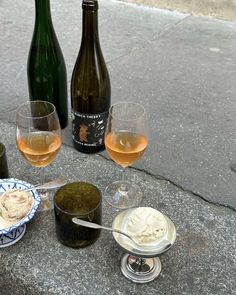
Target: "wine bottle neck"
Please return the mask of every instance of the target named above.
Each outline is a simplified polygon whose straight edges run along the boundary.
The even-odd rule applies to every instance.
[[[99,42],[98,25],[98,17],[97,10],[89,10],[83,9],[83,13],[82,36],[82,43],[85,42],[87,42],[84,44],[92,44],[95,42]]]
[[[35,11],[36,21],[36,25],[43,27],[51,26],[52,24],[51,14],[50,9],[50,0],[35,0]]]

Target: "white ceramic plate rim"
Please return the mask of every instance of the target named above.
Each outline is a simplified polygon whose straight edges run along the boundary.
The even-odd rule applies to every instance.
[[[30,221],[34,216],[41,202],[41,199],[39,195],[36,190],[31,190],[32,195],[34,199],[34,202],[32,208],[28,214],[22,219],[18,222],[7,228],[5,228],[0,230],[0,235],[9,233],[10,232]],[[33,186],[33,185],[27,182],[23,181],[14,178],[11,178],[7,179],[0,179],[0,193],[3,193],[6,189],[19,188],[29,188]]]

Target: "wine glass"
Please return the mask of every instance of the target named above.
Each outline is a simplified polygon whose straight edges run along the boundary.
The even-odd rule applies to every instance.
[[[58,153],[62,143],[61,136],[61,129],[57,113],[54,104],[40,100],[28,101],[18,107],[16,117],[17,134],[16,137],[17,146],[21,154],[29,164],[35,167],[40,167],[40,184],[45,183],[45,177],[44,168],[54,161]],[[41,191],[40,195],[42,200],[41,210],[49,209],[49,201],[47,191]]]
[[[139,187],[134,183],[125,180],[125,168],[133,164],[142,157],[147,147],[148,141],[148,132],[146,114],[145,110],[141,104],[134,102],[121,102],[111,106],[109,112],[105,134],[105,144],[106,150],[112,160],[114,161],[123,168],[122,180],[113,182],[106,187],[104,197],[107,202],[114,207],[121,209],[129,208],[138,205],[142,198],[142,193]]]

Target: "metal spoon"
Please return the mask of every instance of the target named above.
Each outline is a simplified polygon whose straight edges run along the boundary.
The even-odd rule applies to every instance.
[[[43,184],[36,185],[26,189],[19,189],[25,191],[30,191],[36,189],[52,189],[60,187],[66,184],[67,182],[68,181],[62,178],[58,178],[56,179],[51,181]]]
[[[107,227],[105,227],[95,223],[89,222],[79,219],[75,217],[72,220],[75,224],[91,228],[98,229],[104,229],[110,231],[116,232],[123,235],[127,237],[131,240],[136,244],[138,243],[136,242],[135,241],[131,236],[124,232],[119,230]]]

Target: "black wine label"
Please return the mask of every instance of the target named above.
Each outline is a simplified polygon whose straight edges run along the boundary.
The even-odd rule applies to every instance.
[[[108,111],[103,113],[95,114],[85,114],[74,111],[72,111],[72,132],[73,140],[77,143],[83,146],[94,147],[100,146],[104,145],[104,137],[106,122],[108,115]]]

